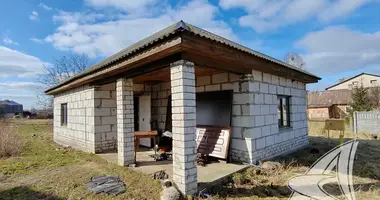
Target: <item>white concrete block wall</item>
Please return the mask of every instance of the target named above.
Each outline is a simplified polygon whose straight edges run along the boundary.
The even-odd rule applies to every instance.
[[[101,86],[91,87],[87,85],[66,91],[54,96],[54,140],[59,144],[79,149],[87,152],[96,153],[116,149],[117,147],[117,134],[116,87],[116,83],[111,83]],[[68,122],[66,126],[61,126],[61,104],[63,104],[67,102],[68,108]],[[150,91],[150,86],[141,84],[134,84],[133,87],[134,92],[139,93],[143,93],[145,89]]]
[[[304,83],[273,75],[267,74],[254,70],[250,75],[241,76],[230,73],[215,74],[211,76],[196,77],[196,92],[233,90],[232,125],[232,136],[230,146],[230,155],[233,160],[244,162],[255,162],[295,150],[308,144],[307,133],[306,102],[306,89]],[[86,85],[55,96],[54,103],[55,107],[54,112],[54,129],[55,140],[59,143],[72,146],[90,152],[95,152],[96,148],[95,141],[100,141],[100,147],[110,148],[113,135],[115,130],[111,127],[114,122],[112,109],[113,105],[113,95],[111,90],[107,90],[106,86],[99,91]],[[134,91],[150,93],[152,98],[152,120],[157,120],[160,129],[164,130],[165,126],[168,97],[171,93],[170,81],[152,85],[137,85],[132,87]],[[279,130],[277,116],[277,95],[290,95],[291,128]],[[67,126],[60,126],[60,103],[68,103],[68,117],[69,121]],[[101,107],[95,108],[100,103],[90,99],[102,99]],[[101,117],[102,121],[95,117]]]
[[[63,92],[54,96],[54,141],[59,144],[72,147],[78,149],[88,152],[95,153],[95,106],[94,102],[95,92],[95,88],[87,85]],[[61,105],[67,103],[68,121],[67,125],[61,125]]]
[[[306,111],[306,93],[305,84],[300,82],[256,71],[252,72],[253,77],[249,80],[244,81],[240,83],[240,92],[248,91],[250,97],[243,101],[241,96],[238,101],[234,101],[234,104],[245,104],[243,105],[234,105],[235,112],[233,118],[233,125],[234,136],[232,139],[230,152],[232,159],[245,162],[250,162],[255,163],[261,160],[269,159],[282,154],[291,152],[308,145],[308,139]],[[291,127],[279,129],[278,125],[277,108],[277,95],[283,95],[290,96],[290,121]],[[252,127],[241,127],[249,124],[241,121],[251,121]],[[237,138],[240,132],[242,134],[241,138]],[[236,93],[234,97],[238,96],[243,94]],[[239,106],[241,111],[239,113]],[[251,99],[253,96],[253,102]]]
[[[103,152],[111,150],[117,150],[117,119],[116,90],[116,83],[109,83],[95,88],[95,128],[94,126],[95,134],[95,149],[96,153]]]

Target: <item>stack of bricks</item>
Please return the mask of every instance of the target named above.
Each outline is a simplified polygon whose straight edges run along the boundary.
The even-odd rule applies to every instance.
[[[117,112],[117,130],[118,152],[118,164],[124,166],[135,163],[134,135],[134,116],[133,93],[133,84],[132,79],[119,78],[116,83],[116,90]]]
[[[195,139],[196,117],[195,84],[194,64],[186,61],[178,61],[171,66],[171,77],[172,109],[173,140],[173,179],[180,191],[185,194],[195,194],[197,191],[197,177],[196,154],[196,144]]]

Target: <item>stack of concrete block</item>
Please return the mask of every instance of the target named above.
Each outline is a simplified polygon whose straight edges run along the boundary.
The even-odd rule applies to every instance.
[[[172,109],[173,140],[173,179],[180,191],[185,194],[195,194],[197,191],[197,177],[196,154],[196,143],[195,139],[196,121],[196,111],[195,88],[194,64],[186,61],[179,61],[171,66],[171,77]]]
[[[117,113],[117,131],[118,153],[118,164],[124,166],[135,163],[134,134],[134,114],[133,91],[133,84],[132,79],[119,78],[116,83],[116,91]]]

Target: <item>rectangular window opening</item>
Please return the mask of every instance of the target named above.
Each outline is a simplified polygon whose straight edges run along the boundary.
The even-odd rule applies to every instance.
[[[67,125],[67,120],[68,122],[67,117],[67,103],[63,104],[61,104],[61,125],[63,126]]]
[[[278,121],[279,128],[291,127],[290,126],[290,97],[288,96],[278,96],[278,105],[277,109]]]

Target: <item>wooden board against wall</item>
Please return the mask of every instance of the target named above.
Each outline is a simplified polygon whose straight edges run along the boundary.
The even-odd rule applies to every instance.
[[[206,154],[210,156],[223,159],[227,159],[231,133],[230,129],[215,127],[207,126],[203,126],[205,127],[200,127],[196,129],[196,133],[197,153],[199,153]]]

